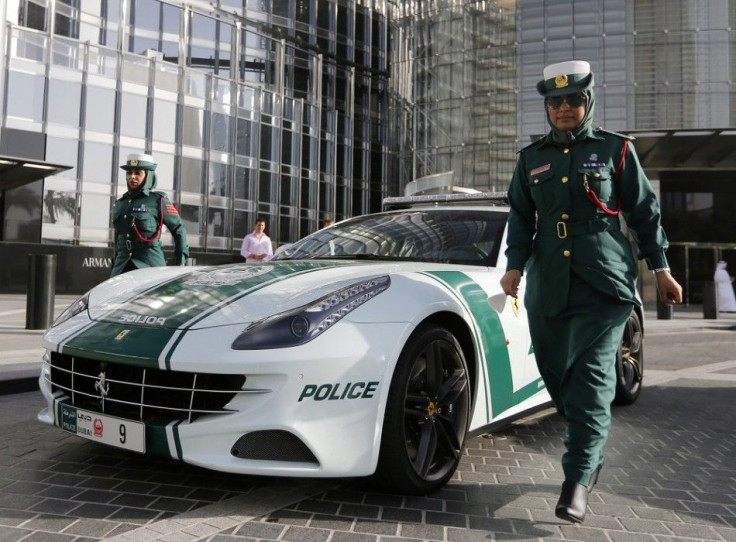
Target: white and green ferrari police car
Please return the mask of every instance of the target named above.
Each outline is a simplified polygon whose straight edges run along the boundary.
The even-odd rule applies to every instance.
[[[387,199],[384,212],[350,218],[297,241],[266,263],[200,267],[162,267],[129,272],[104,282],[73,303],[46,332],[40,385],[47,404],[38,419],[81,437],[134,452],[156,454],[219,471],[257,475],[300,477],[371,477],[390,491],[421,495],[441,488],[454,474],[467,439],[548,406],[550,399],[537,370],[522,301],[504,296],[498,283],[505,269],[504,246],[507,211],[501,194],[441,194]],[[632,403],[639,393],[643,371],[641,313],[633,312],[618,354],[618,402]]]

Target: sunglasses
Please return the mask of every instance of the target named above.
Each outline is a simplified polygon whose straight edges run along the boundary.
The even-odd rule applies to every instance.
[[[551,109],[557,109],[562,106],[563,101],[567,103],[570,108],[575,108],[585,104],[587,100],[585,95],[579,92],[578,94],[561,96],[549,97],[544,99],[545,106]]]

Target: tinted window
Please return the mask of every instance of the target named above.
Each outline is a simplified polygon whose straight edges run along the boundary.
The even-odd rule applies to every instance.
[[[342,222],[330,228],[316,232],[291,246],[280,255],[277,259],[368,258],[491,266],[496,264],[506,220],[506,212],[475,209],[448,209],[442,210],[416,209],[399,212],[383,213],[358,217]]]

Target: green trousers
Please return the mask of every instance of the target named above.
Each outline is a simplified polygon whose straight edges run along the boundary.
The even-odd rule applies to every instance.
[[[611,404],[615,395],[616,380],[615,359],[625,326],[634,304],[615,299],[593,289],[577,276],[573,274],[567,307],[561,314],[551,317],[544,317],[534,313],[528,313],[531,337],[538,368],[557,410],[568,420],[565,438],[566,451],[561,458],[565,479],[585,485],[589,484],[591,476],[603,460],[603,449],[608,437],[611,421]]]

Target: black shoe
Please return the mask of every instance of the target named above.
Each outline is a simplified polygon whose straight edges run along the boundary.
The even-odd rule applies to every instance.
[[[592,475],[588,486],[588,492],[591,492],[593,488],[596,484],[603,466],[603,462],[602,461]]]
[[[555,509],[555,514],[558,518],[575,523],[580,523],[584,521],[587,509],[589,488],[573,481],[565,480],[562,485],[560,497]]]

